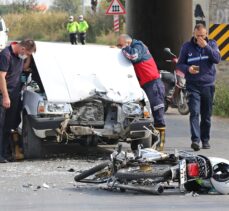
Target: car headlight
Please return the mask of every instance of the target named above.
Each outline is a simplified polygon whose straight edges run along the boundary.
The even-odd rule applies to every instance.
[[[140,105],[136,103],[127,103],[129,104],[125,104],[121,107],[123,108],[123,112],[129,116],[141,116],[143,113],[142,109]]]
[[[67,103],[55,103],[44,101],[40,101],[38,105],[38,114],[54,114],[59,115],[66,114],[70,114],[72,111],[71,105]]]

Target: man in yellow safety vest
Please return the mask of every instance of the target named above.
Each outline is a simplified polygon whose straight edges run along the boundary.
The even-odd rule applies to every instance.
[[[80,15],[79,18],[79,26],[78,30],[79,34],[79,38],[82,45],[85,45],[86,33],[89,27],[87,21],[85,21],[83,15]]]
[[[77,44],[77,38],[78,38],[77,34],[79,26],[78,22],[76,21],[74,21],[74,17],[72,16],[70,16],[69,19],[69,21],[67,25],[67,30],[69,34],[70,42],[72,45]]]

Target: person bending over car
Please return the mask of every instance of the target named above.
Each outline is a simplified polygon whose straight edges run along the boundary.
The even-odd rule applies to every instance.
[[[34,52],[36,51],[36,46],[34,40],[24,40],[18,43],[13,43],[0,52],[0,163],[4,163],[8,161],[12,160],[12,156],[10,139],[11,131],[14,128],[17,117],[18,105],[20,100],[21,84],[20,77],[24,67],[24,60]]]
[[[154,120],[154,125],[156,129],[160,132],[161,136],[164,140],[165,131],[164,108],[164,99],[165,89],[163,84],[160,78],[160,74],[158,70],[157,66],[153,58],[145,44],[141,41],[133,39],[127,34],[121,34],[118,39],[118,45],[122,50],[123,55],[129,60],[131,61],[134,67],[135,72],[141,86],[145,92],[150,102],[151,109]],[[160,148],[163,148],[162,144]]]

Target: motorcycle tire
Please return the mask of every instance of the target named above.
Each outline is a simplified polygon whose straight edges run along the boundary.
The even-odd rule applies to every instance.
[[[108,161],[104,162],[93,167],[87,170],[86,170],[79,174],[74,177],[74,179],[76,182],[80,182],[82,180],[94,174],[99,171],[100,171],[111,164],[111,161]]]
[[[189,114],[189,108],[187,100],[187,96],[186,95],[182,90],[181,94],[182,94],[181,98],[182,96],[183,100],[184,103],[182,105],[179,101],[178,104],[178,111],[181,115],[185,115]]]
[[[166,99],[164,102],[164,112],[166,113],[168,110],[169,107],[169,103]]]

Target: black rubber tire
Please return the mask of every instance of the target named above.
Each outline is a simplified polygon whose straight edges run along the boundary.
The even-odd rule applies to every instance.
[[[164,102],[164,112],[166,113],[168,110],[169,107],[169,103],[166,99]]]
[[[104,162],[87,170],[86,170],[79,174],[74,177],[74,180],[77,182],[79,182],[87,177],[92,175],[99,171],[100,171],[106,167],[111,164],[111,161],[108,161]]]
[[[151,172],[148,173],[144,172],[135,172],[126,170],[125,172],[122,168],[122,170],[117,172],[115,175],[116,178],[122,180],[126,180],[131,181],[131,180],[148,179],[152,179],[161,178],[162,181],[166,181],[171,175],[171,170],[167,170],[169,169],[163,171]]]
[[[148,138],[144,138],[139,140],[133,140],[131,143],[131,148],[133,151],[138,149],[138,146],[139,144],[143,146],[143,148],[150,148],[152,145],[152,136],[151,134],[147,134],[150,136]],[[147,133],[151,133],[149,132],[147,131]]]
[[[97,147],[98,143],[98,137],[94,136],[89,136],[85,137],[81,140],[79,142],[80,145],[86,147]]]
[[[22,137],[24,155],[26,159],[41,158],[43,154],[43,150],[42,143],[41,139],[36,136],[30,124],[28,116],[25,113],[23,116]]]
[[[178,100],[178,111],[181,115],[185,115],[189,114],[189,108],[187,100],[187,97],[185,92],[181,90],[181,93],[179,93],[183,96],[181,96],[183,99],[183,101],[185,103],[181,104]]]

